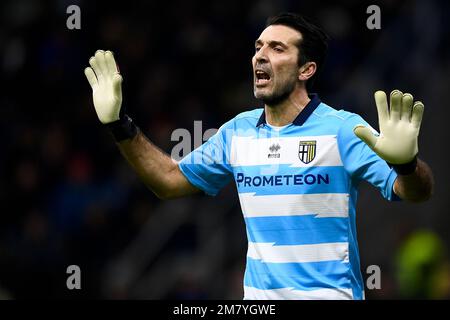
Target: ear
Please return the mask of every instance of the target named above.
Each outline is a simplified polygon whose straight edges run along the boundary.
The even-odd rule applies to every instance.
[[[299,68],[298,79],[301,81],[305,81],[312,77],[315,73],[317,69],[317,66],[315,62],[307,62]]]

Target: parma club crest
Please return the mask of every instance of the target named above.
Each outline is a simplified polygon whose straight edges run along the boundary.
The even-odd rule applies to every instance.
[[[314,140],[310,141],[300,141],[299,144],[299,149],[298,154],[299,158],[303,163],[307,164],[311,162],[315,158],[316,152],[316,142],[317,141]]]

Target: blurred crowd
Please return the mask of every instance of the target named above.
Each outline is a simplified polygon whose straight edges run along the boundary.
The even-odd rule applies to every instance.
[[[82,72],[97,49],[113,50],[123,76],[123,106],[150,139],[168,154],[178,141],[171,141],[171,132],[180,127],[193,132],[194,120],[201,120],[203,129],[216,128],[240,112],[263,106],[253,98],[251,60],[255,40],[263,29],[266,18],[281,11],[295,11],[315,19],[331,36],[329,57],[315,90],[325,103],[359,113],[377,129],[376,111],[372,95],[375,90],[399,88],[412,93],[425,104],[425,114],[419,143],[420,155],[434,170],[437,191],[431,201],[423,204],[388,203],[371,187],[363,184],[358,206],[358,227],[363,276],[368,265],[379,264],[382,274],[382,289],[367,291],[365,297],[377,299],[406,298],[450,298],[449,234],[447,149],[449,105],[446,99],[450,85],[450,23],[446,16],[450,9],[447,1],[378,1],[382,16],[381,31],[366,28],[367,6],[359,1],[326,1],[270,0],[197,2],[181,0],[128,2],[57,0],[53,1],[7,0],[0,3],[0,132],[2,143],[0,162],[0,298],[129,298],[242,299],[242,279],[246,253],[245,232],[234,186],[228,186],[218,197],[194,196],[191,202],[171,202],[167,207],[140,182],[121,156],[108,132],[98,121],[93,107],[90,88]],[[82,290],[75,292],[66,288],[66,267],[78,264],[82,271]],[[66,8],[73,3],[81,8],[81,30],[68,30]],[[171,271],[172,279],[151,275],[185,261],[185,265]],[[201,247],[205,240],[214,239],[220,226],[223,233],[214,248]],[[132,251],[141,258],[138,269],[128,257]],[[152,255],[145,259],[145,243],[152,247]],[[210,223],[206,225],[200,212],[209,212]],[[150,294],[140,283],[155,288]],[[223,213],[215,221],[213,216],[221,209]],[[202,251],[195,263],[189,259]],[[177,260],[164,256],[170,251]],[[186,208],[186,214],[175,212]],[[164,257],[166,264],[157,265]]]

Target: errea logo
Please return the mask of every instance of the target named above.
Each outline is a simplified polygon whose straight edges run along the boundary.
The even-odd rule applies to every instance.
[[[270,153],[268,154],[268,158],[280,158],[280,153],[276,153],[281,149],[281,146],[277,143],[275,144],[274,142],[269,148]]]

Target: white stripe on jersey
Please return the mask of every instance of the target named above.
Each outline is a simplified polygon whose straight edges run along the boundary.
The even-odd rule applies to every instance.
[[[332,289],[328,288],[312,290],[296,290],[292,288],[269,289],[265,290],[244,286],[244,300],[340,300],[353,299],[352,289]]]
[[[231,141],[230,162],[231,166],[247,166],[266,165],[289,164],[293,167],[337,166],[343,166],[337,144],[336,135],[322,135],[320,136],[309,136],[260,138],[240,136],[233,136]],[[299,157],[299,141],[316,141],[316,154],[314,158],[310,163],[306,164],[301,161]],[[280,145],[279,151],[274,152],[280,154],[280,158],[272,157],[268,157],[271,145]]]
[[[313,262],[332,261],[339,260],[343,262],[349,262],[348,243],[346,242],[328,243],[301,245],[274,245],[274,243],[262,243],[248,242],[248,248],[247,257],[260,260],[265,263],[304,263]]]
[[[303,194],[281,195],[260,195],[256,196],[255,193],[239,193],[240,201],[244,217],[286,216],[294,216],[315,214],[317,218],[334,217],[348,217],[349,205],[349,194],[334,194],[330,193],[320,194]]]

